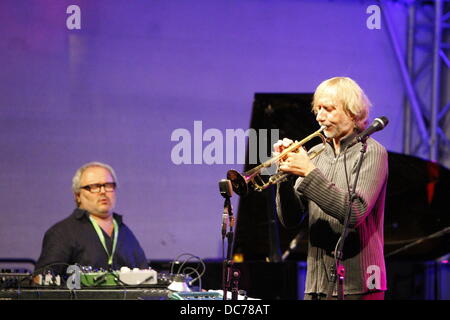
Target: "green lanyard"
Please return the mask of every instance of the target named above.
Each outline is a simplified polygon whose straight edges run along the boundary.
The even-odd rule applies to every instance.
[[[108,265],[112,267],[114,253],[116,248],[118,237],[119,229],[116,221],[113,218],[114,231],[114,235],[112,252],[110,255],[108,251],[103,233],[101,229],[95,220],[89,215],[89,218],[107,254],[108,258]]]

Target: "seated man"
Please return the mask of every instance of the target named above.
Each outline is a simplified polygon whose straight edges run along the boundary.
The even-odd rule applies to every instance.
[[[78,169],[72,181],[72,188],[77,207],[70,216],[51,227],[45,234],[41,254],[36,265],[35,274],[44,273],[49,269],[58,274],[65,274],[68,265],[77,264],[81,266],[89,266],[95,269],[108,269],[117,270],[124,266],[131,268],[148,268],[148,263],[144,252],[132,232],[122,221],[122,216],[112,212],[115,206],[117,181],[114,170],[108,165],[97,162],[91,162]]]

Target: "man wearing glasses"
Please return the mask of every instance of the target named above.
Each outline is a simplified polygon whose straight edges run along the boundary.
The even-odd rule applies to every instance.
[[[58,274],[64,274],[67,266],[76,264],[94,269],[117,270],[124,266],[131,268],[148,268],[148,263],[145,254],[133,233],[122,221],[122,216],[113,212],[116,202],[116,195],[117,179],[113,168],[106,164],[98,162],[91,162],[78,169],[72,180],[72,189],[77,207],[69,217],[55,224],[45,234],[41,254],[36,265],[35,274],[51,270]]]

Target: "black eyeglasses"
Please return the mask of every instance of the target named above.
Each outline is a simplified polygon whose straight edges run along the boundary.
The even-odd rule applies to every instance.
[[[116,183],[114,182],[108,182],[110,183],[98,184],[92,184],[80,187],[82,189],[84,189],[89,191],[92,193],[98,193],[100,192],[102,187],[104,187],[104,190],[107,192],[113,192],[116,188]]]

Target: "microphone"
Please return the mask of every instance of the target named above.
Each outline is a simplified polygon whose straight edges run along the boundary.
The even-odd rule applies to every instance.
[[[225,198],[229,198],[231,197],[233,193],[231,181],[227,179],[223,179],[219,181],[219,188],[221,195]]]
[[[375,118],[371,125],[355,137],[355,140],[347,147],[350,147],[359,142],[365,142],[370,135],[385,128],[387,125],[389,121],[386,116],[380,116],[382,117]]]

